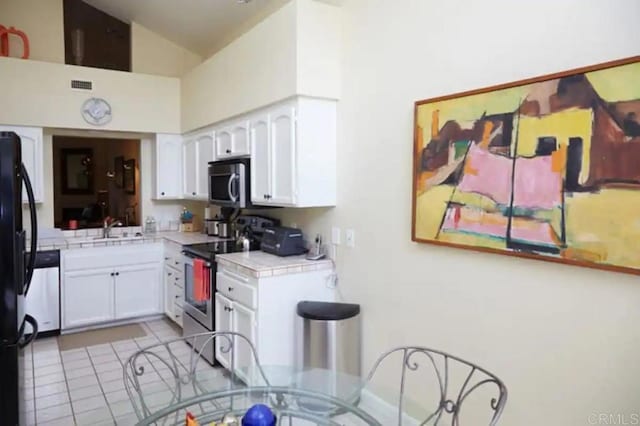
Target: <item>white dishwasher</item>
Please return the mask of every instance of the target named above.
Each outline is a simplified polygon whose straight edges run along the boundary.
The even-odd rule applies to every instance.
[[[35,318],[38,324],[38,335],[42,334],[46,335],[59,334],[60,326],[60,256],[58,250],[48,250],[46,251],[37,251],[36,256],[34,274],[25,299],[25,312]],[[31,328],[28,324],[26,334],[30,334]]]

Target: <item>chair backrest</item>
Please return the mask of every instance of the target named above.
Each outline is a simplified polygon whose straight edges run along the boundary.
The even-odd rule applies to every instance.
[[[398,425],[402,426],[405,415],[405,395],[408,375],[419,370],[420,366],[426,361],[426,368],[431,370],[437,379],[437,385],[439,393],[439,399],[433,409],[424,420],[420,419],[419,425],[443,425],[449,423],[453,426],[460,426],[460,414],[465,402],[469,396],[480,388],[487,386],[495,386],[494,395],[488,402],[487,406],[490,410],[489,426],[496,425],[501,415],[507,400],[507,388],[499,378],[490,372],[470,362],[444,352],[424,347],[410,346],[392,349],[382,354],[374,364],[370,372],[366,378],[364,383],[370,383],[383,362],[397,355],[401,357],[401,373],[398,406]],[[456,374],[462,372],[462,384],[453,386],[452,368],[456,368]],[[475,426],[481,423],[474,419],[471,424]]]
[[[270,385],[259,362],[255,348],[249,339],[240,333],[222,331],[196,334],[157,343],[141,349],[129,357],[123,368],[123,376],[125,387],[138,418],[142,419],[151,415],[155,410],[150,408],[150,399],[159,392],[158,384],[168,397],[161,402],[165,407],[196,396],[212,392],[210,385],[216,386],[221,382],[217,376],[221,370],[211,368],[206,361],[202,360],[201,354],[213,345],[229,362],[231,366],[235,365],[238,349],[245,355],[248,353],[253,362],[250,367],[251,380],[265,386]],[[230,368],[229,377],[224,379],[225,388],[243,387],[234,368]],[[161,380],[151,383],[144,373],[150,376],[159,375]]]

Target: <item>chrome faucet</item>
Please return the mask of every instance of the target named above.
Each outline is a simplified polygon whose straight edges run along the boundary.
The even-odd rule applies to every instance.
[[[114,226],[122,226],[122,222],[118,220],[114,220],[109,225],[108,220],[105,219],[103,223],[103,238],[110,238],[110,234],[111,230]]]

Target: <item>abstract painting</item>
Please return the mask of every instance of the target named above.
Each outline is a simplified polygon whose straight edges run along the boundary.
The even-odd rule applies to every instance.
[[[640,274],[640,112],[640,56],[484,89],[416,102],[415,113],[412,240],[417,241]]]

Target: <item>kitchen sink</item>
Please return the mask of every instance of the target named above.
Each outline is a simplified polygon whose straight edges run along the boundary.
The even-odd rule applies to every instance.
[[[138,240],[143,238],[143,236],[142,235],[136,236],[127,236],[117,235],[115,236],[110,236],[106,238],[99,236],[92,239],[95,242],[121,240],[119,241],[127,240],[125,241],[132,240]]]

